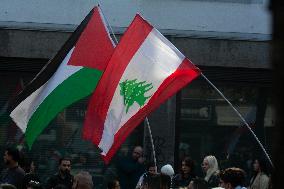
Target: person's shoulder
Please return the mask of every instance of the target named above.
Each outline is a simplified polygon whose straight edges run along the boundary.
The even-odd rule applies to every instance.
[[[181,180],[182,179],[182,175],[180,173],[176,174],[173,178],[173,180]]]
[[[260,181],[261,179],[263,183],[264,182],[268,183],[270,179],[270,178],[267,174],[263,173],[261,174],[260,175]]]
[[[20,174],[24,174],[25,176],[25,172],[24,169],[18,166],[19,167],[16,167],[15,171]]]
[[[219,176],[220,170],[216,170],[213,174],[214,175]]]

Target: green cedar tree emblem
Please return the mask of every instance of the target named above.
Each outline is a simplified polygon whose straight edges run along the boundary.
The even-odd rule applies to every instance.
[[[146,100],[151,97],[151,95],[146,97],[144,95],[147,91],[151,90],[153,87],[152,83],[148,84],[147,85],[146,81],[138,82],[137,79],[132,79],[134,80],[126,80],[120,83],[119,82],[120,88],[120,95],[124,97],[124,105],[126,105],[126,113],[127,113],[130,106],[132,106],[136,101],[140,106],[140,107],[144,105]]]

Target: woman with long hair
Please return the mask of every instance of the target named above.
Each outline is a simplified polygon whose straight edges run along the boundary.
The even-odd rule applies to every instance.
[[[176,187],[185,187],[189,185],[189,184],[195,176],[194,169],[195,171],[195,164],[193,160],[189,157],[185,157],[181,162],[181,164],[180,173],[175,176],[173,180],[173,186]]]
[[[254,174],[251,179],[250,182],[249,189],[268,189],[269,187],[269,181],[270,179],[268,175],[268,171],[266,161],[262,159],[255,159],[253,163],[253,168]]]
[[[219,169],[218,162],[215,156],[211,155],[204,157],[204,159],[202,165],[201,165],[203,170],[205,173],[205,175],[204,180],[207,181],[209,187],[217,187],[219,184],[219,178],[218,173],[219,175]]]

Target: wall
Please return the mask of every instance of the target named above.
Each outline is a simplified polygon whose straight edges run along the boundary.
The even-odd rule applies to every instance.
[[[123,0],[117,1],[109,0],[101,1],[103,11],[111,26],[120,30],[128,26],[137,11],[156,27],[161,30],[175,30],[171,32],[180,31],[185,34],[189,31],[232,33],[239,33],[260,34],[267,35],[271,34],[270,28],[271,18],[267,5],[268,0],[256,0],[252,1],[244,0],[229,1],[221,0],[166,0]],[[53,0],[48,1],[44,0],[2,0],[0,8],[0,26],[11,27],[47,27],[55,29],[62,29],[62,25],[68,28],[71,25],[78,25],[89,11],[99,1],[89,0],[82,1],[74,0],[63,0],[59,1]]]

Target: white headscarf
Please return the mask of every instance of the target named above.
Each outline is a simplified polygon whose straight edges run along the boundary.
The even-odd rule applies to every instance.
[[[161,173],[165,175],[167,175],[171,177],[174,175],[174,170],[170,164],[168,164],[164,165],[161,169]]]

